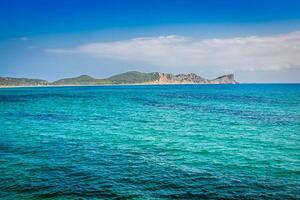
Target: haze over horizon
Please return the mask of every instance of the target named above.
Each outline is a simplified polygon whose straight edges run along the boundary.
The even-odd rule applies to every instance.
[[[71,1],[45,0],[39,1],[33,0],[21,1],[13,0],[0,2],[0,76],[39,78],[53,81],[58,79],[86,74],[94,77],[101,78],[128,71],[180,73],[194,73],[207,78],[214,78],[224,74],[234,73],[238,82],[300,82],[300,2],[295,0],[279,1],[263,0],[243,1],[233,0],[229,2],[224,0],[216,1],[162,1],[154,0],[150,1],[126,0],[97,1],[93,0],[88,1],[78,0]]]

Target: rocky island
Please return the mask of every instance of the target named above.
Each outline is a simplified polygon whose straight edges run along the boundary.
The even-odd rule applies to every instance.
[[[210,80],[193,73],[185,74],[179,74],[175,75],[168,73],[162,73],[158,72],[146,73],[135,71],[132,71],[124,73],[115,75],[108,78],[99,79],[86,75],[82,75],[77,77],[61,79],[53,82],[49,82],[45,80],[40,79],[18,78],[4,77],[0,77],[0,86],[3,87],[26,86],[55,86],[88,85],[105,85],[136,84],[236,84],[237,82],[234,78],[234,74],[230,74],[226,75]]]

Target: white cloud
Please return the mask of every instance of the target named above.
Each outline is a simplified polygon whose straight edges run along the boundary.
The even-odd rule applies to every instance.
[[[19,40],[24,41],[26,41],[30,39],[27,37],[20,37]]]
[[[172,35],[168,36],[137,38],[132,39],[112,42],[104,42],[84,44],[71,49],[47,49],[46,52],[59,53],[84,54],[103,58],[103,57],[128,61],[140,61],[146,64],[151,65],[169,67],[183,67],[188,70],[196,72],[201,70],[202,71],[207,69],[212,70],[225,71],[248,70],[252,71],[259,70],[277,70],[293,68],[300,68],[300,32],[293,32],[287,34],[262,37],[257,36],[220,39],[211,39],[201,40],[193,38]]]
[[[38,48],[38,47],[34,45],[31,45],[26,48],[30,49],[34,49]]]

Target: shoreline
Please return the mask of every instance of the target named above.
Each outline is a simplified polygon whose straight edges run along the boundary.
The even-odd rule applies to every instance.
[[[2,88],[35,88],[52,87],[86,87],[105,86],[134,86],[159,85],[235,85],[230,83],[229,84],[225,84],[207,83],[134,83],[132,84],[108,84],[90,85],[29,85],[5,86],[0,86],[0,90]],[[240,83],[236,83],[234,84],[238,84]]]
[[[135,84],[109,84],[91,85],[29,85],[11,86],[0,86],[0,89],[24,88],[43,88],[62,87],[88,87],[107,86],[109,87],[114,86],[144,86],[163,85],[238,85],[244,85],[266,84],[270,85],[281,84],[300,84],[300,83],[233,83],[235,84],[229,83],[186,83],[137,83]]]

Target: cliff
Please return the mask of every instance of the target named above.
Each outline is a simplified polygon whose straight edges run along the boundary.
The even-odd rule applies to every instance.
[[[206,79],[193,73],[187,74],[177,74],[177,75],[162,73],[158,73],[159,75],[159,79],[155,81],[154,82],[154,83],[161,84],[235,84],[237,83],[234,78],[234,75],[232,74],[222,76],[212,80]]]
[[[210,83],[215,84],[234,84],[238,83],[234,78],[234,74],[227,74],[229,75],[224,75],[210,81]]]

